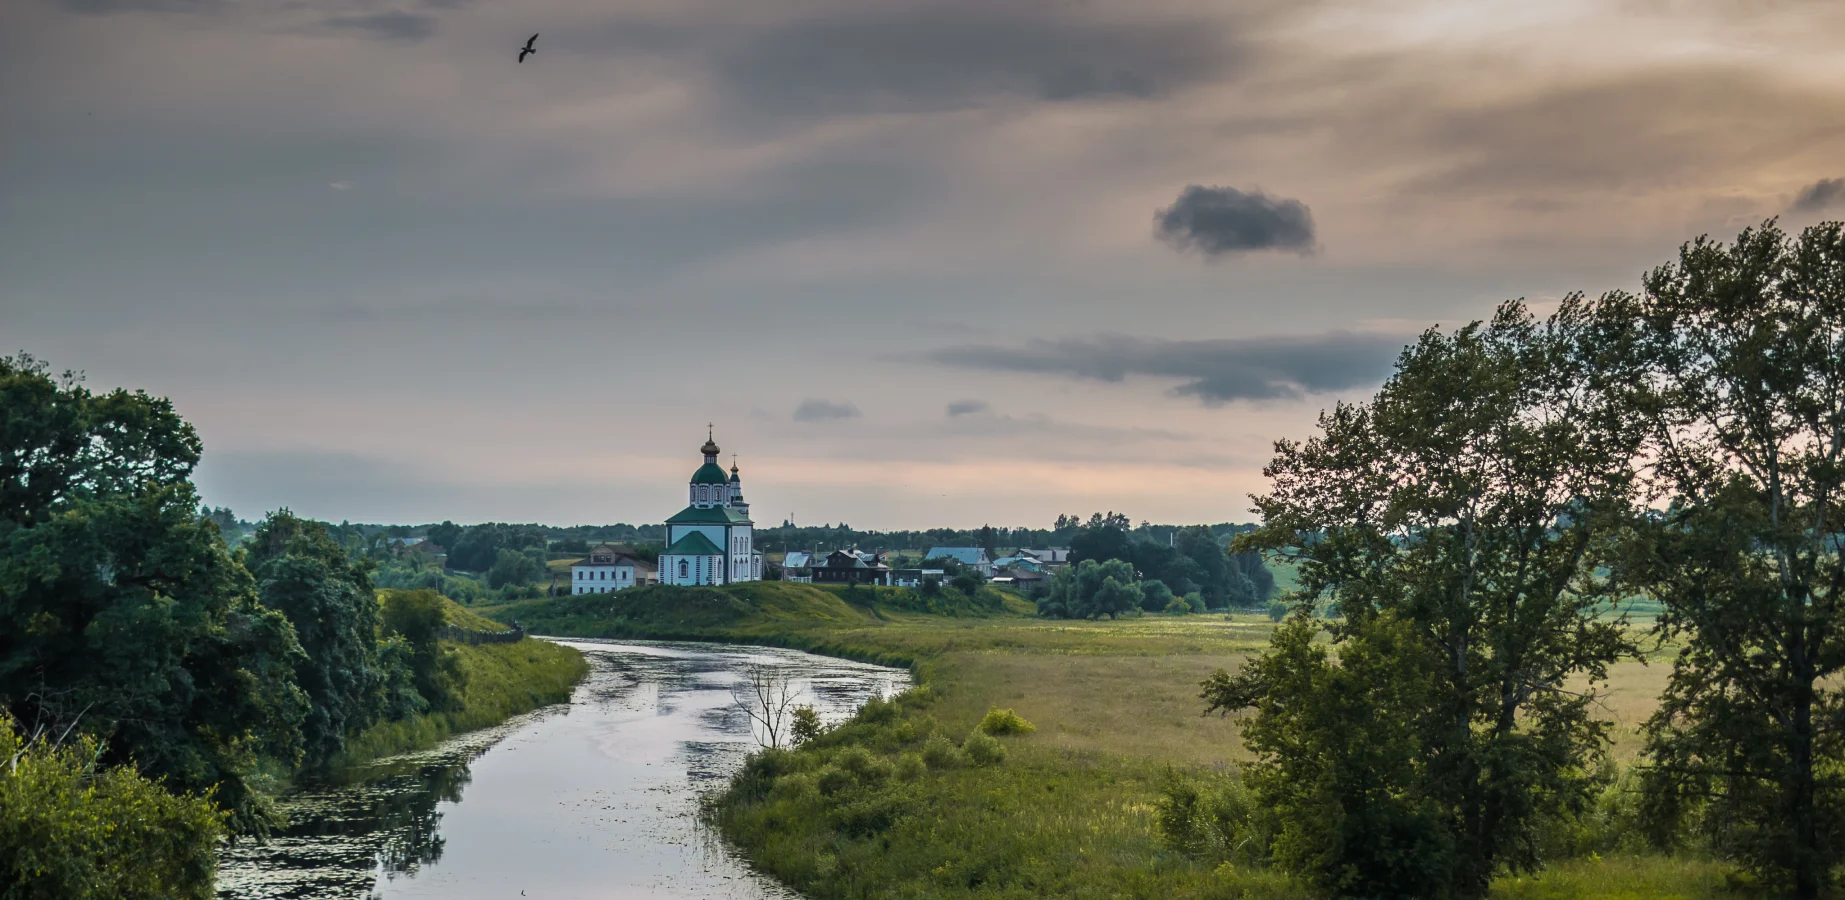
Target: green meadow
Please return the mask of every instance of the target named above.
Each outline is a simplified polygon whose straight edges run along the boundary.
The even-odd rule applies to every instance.
[[[762,582],[717,588],[652,588],[515,603],[482,611],[541,635],[747,641],[912,668],[918,687],[892,703],[871,703],[852,721],[790,750],[761,753],[723,794],[708,801],[709,816],[760,868],[816,898],[1077,897],[1307,897],[1306,887],[1277,872],[1175,847],[1160,825],[1171,783],[1231,774],[1247,759],[1235,717],[1203,716],[1198,683],[1217,668],[1234,669],[1265,645],[1274,626],[1265,615],[1150,615],[1102,621],[1042,620],[1018,597],[987,588],[968,598],[947,590],[931,600],[905,588],[855,589]],[[1493,895],[1510,898],[1734,897],[1731,872],[1715,862],[1620,852],[1624,838],[1590,816],[1540,874],[1500,878]],[[1664,663],[1632,661],[1614,667],[1603,712],[1615,725],[1611,757],[1620,765],[1637,755],[1637,728],[1650,712],[1666,675]],[[1028,733],[985,734],[980,725],[993,709],[1010,710],[1033,727]]]

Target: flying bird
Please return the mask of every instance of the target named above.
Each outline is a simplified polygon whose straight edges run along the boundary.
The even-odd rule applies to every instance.
[[[535,33],[527,42],[519,54],[517,62],[522,63],[525,57],[536,52],[534,44],[539,35]]]

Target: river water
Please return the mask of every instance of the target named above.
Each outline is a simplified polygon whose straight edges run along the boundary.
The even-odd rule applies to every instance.
[[[592,669],[569,701],[451,740],[433,750],[386,759],[327,780],[304,783],[281,801],[292,825],[263,844],[243,842],[222,853],[218,887],[223,898],[542,898],[546,900],[641,898],[756,900],[797,896],[754,872],[697,818],[699,797],[722,787],[757,743],[750,721],[733,700],[731,688],[753,666],[786,674],[827,723],[846,718],[870,696],[890,696],[908,685],[903,671],[776,649],[707,644],[570,640],[562,642],[582,650]]]

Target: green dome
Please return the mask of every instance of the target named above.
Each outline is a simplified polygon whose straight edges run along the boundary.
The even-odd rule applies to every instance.
[[[707,462],[698,469],[691,478],[691,484],[708,484],[727,485],[730,481],[729,477],[720,466],[712,462]]]

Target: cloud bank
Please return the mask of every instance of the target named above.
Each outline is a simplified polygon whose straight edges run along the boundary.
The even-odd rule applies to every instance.
[[[861,416],[859,409],[852,403],[836,403],[822,399],[809,398],[803,401],[793,413],[793,419],[798,422],[817,422],[856,418]]]
[[[1343,390],[1381,382],[1407,341],[1405,336],[1335,332],[1316,336],[1205,340],[1173,340],[1116,335],[1032,341],[1020,347],[968,346],[936,351],[930,355],[935,362],[959,368],[1041,374],[1106,382],[1123,382],[1130,374],[1183,380],[1172,392],[1213,406],[1240,400],[1292,399],[1311,393]]]
[[[1845,204],[1845,178],[1832,178],[1820,180],[1802,189],[1791,208],[1794,212],[1818,212]]]

